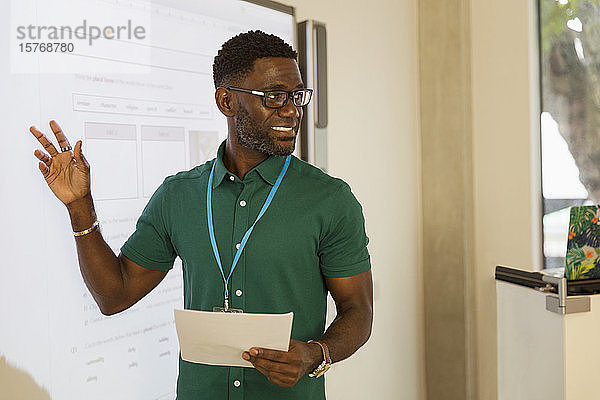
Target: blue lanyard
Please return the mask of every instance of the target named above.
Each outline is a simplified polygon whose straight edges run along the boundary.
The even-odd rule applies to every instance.
[[[245,233],[235,255],[229,274],[226,279],[223,269],[219,252],[217,246],[214,232],[212,206],[212,188],[213,178],[216,161],[213,164],[208,181],[207,192],[207,216],[209,233],[214,255],[220,270],[224,283],[225,309],[228,309],[228,299],[229,295],[228,288],[228,283],[238,262],[242,252],[256,224],[268,209],[287,171],[291,160],[291,156],[287,156],[283,167],[274,185],[271,189],[256,219],[250,228]]]

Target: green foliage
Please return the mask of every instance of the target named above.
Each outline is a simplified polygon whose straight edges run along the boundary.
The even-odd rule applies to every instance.
[[[590,222],[594,217],[596,213],[597,209],[596,207],[572,207],[570,213],[570,221],[573,221],[573,224],[568,228],[576,235],[580,235],[590,226],[591,222]]]
[[[598,238],[600,234],[600,227],[598,224],[598,217],[600,210],[599,206],[581,206],[571,208],[570,213],[569,239],[567,249],[566,260],[565,276],[570,279],[596,278],[600,276],[600,242]]]
[[[589,273],[594,269],[595,265],[594,260],[586,260],[578,264],[572,265],[572,269],[567,269],[567,279],[571,280],[575,279],[579,279],[589,277]]]
[[[551,49],[553,41],[564,33],[567,29],[567,22],[572,19],[579,17],[581,10],[589,6],[596,7],[600,7],[600,0],[568,0],[565,5],[556,0],[540,0],[540,30],[542,49],[544,53]]]
[[[569,249],[566,255],[566,261],[568,265],[575,265],[576,263],[580,263],[585,260],[586,260],[586,257],[584,251],[579,247],[574,247],[570,249]]]

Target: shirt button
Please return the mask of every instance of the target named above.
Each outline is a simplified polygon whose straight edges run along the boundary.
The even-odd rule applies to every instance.
[[[234,176],[230,176],[229,178],[232,182],[233,180],[234,182],[235,178]]]
[[[239,387],[241,384],[242,383],[238,380],[235,380],[233,383],[233,384],[235,387]]]
[[[239,290],[236,290],[235,294],[237,295],[235,296],[241,297],[242,295],[242,290],[238,289]]]
[[[239,243],[235,245],[236,249],[239,249],[240,247],[240,243]]]
[[[242,207],[246,206],[246,202],[243,200],[241,201],[239,202],[241,203],[239,203],[241,207]]]

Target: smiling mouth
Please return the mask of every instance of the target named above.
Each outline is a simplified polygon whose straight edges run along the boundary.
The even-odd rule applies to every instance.
[[[272,129],[279,132],[290,133],[294,133],[293,127],[287,127],[275,126],[270,128]]]

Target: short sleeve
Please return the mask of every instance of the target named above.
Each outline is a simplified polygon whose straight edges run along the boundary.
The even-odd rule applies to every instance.
[[[365,231],[365,225],[362,207],[350,190],[349,185],[345,184],[337,191],[333,198],[334,204],[329,226],[320,242],[318,254],[320,261],[320,266],[324,276],[333,278],[353,276],[369,270],[371,268],[370,257],[367,247],[369,240]]]
[[[168,227],[165,222],[168,218],[165,214],[165,205],[167,194],[167,185],[166,180],[155,192],[144,209],[136,224],[136,229],[121,248],[122,254],[132,261],[139,265],[148,269],[166,271],[170,270],[173,266],[176,254],[170,238]]]

